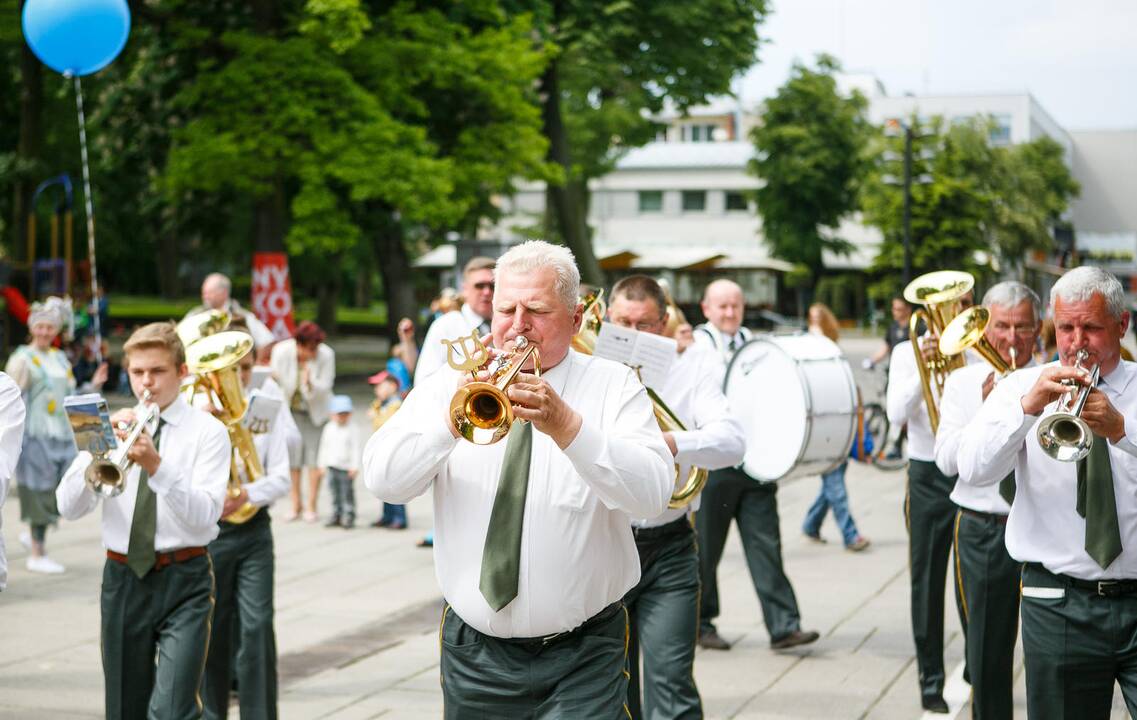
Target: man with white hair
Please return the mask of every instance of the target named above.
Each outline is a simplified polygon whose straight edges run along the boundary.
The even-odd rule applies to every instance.
[[[696,520],[700,557],[701,599],[699,643],[703,648],[728,650],[731,644],[718,634],[713,622],[719,613],[717,571],[732,520],[737,522],[745,556],[773,649],[781,650],[814,642],[819,638],[818,632],[801,630],[800,612],[792,586],[784,570],[780,537],[776,483],[757,481],[738,468],[729,467],[710,471]],[[712,347],[726,363],[751,336],[750,331],[743,327],[744,301],[741,287],[730,280],[718,279],[706,286],[701,306],[708,323],[697,327],[693,333],[696,343]]]
[[[436,569],[446,602],[440,629],[442,684],[446,718],[519,717],[626,718],[628,625],[621,599],[639,580],[640,566],[629,517],[656,517],[666,509],[673,485],[672,457],[657,426],[646,391],[627,366],[571,351],[571,341],[582,320],[578,271],[568,249],[537,240],[513,247],[499,259],[494,279],[492,347],[509,352],[522,336],[540,352],[540,374],[529,361],[506,391],[516,419],[504,443],[480,445],[462,440],[449,407],[456,390],[472,381],[472,373],[444,368],[419,381],[396,414],[373,435],[365,448],[362,470],[365,486],[385,502],[404,503],[433,487],[436,528]],[[476,355],[469,331],[461,354],[456,341],[453,354]]]
[[[958,506],[954,524],[955,577],[957,606],[964,631],[966,664],[972,689],[972,719],[1012,717],[1014,649],[1018,625],[1020,565],[1007,553],[1003,537],[1014,492],[1013,474],[999,483],[977,488],[957,479],[949,499]],[[1039,330],[1040,300],[1033,290],[1021,283],[1007,280],[990,288],[982,299],[989,316],[984,336],[1009,369],[1033,367],[1033,354]],[[935,463],[946,478],[957,475],[957,453],[964,430],[977,413],[999,379],[989,363],[974,363],[949,374],[939,407],[940,421],[935,440]]]
[[[1137,492],[1137,365],[1120,359],[1120,344],[1130,320],[1121,283],[1101,268],[1081,267],[1067,272],[1051,289],[1051,303],[1060,360],[1017,372],[998,384],[964,432],[958,454],[960,481],[975,487],[993,486],[1013,470],[1017,487],[1006,530],[1006,546],[1013,559],[1022,562],[1021,607],[1028,713],[1031,718],[1110,718],[1114,683],[1119,683],[1130,713],[1137,716]],[[1089,367],[1100,368],[1100,382],[1088,395],[1080,417],[1093,435],[1088,456],[1075,462],[1060,462],[1045,451],[1036,436],[1039,421],[1053,414],[1072,384],[1078,390],[1090,383]],[[1074,367],[1079,351],[1085,352],[1084,368]]]
[[[272,331],[251,312],[247,310],[231,297],[232,281],[224,274],[215,272],[205,276],[201,289],[202,305],[193,308],[186,314],[188,316],[212,309],[228,312],[231,318],[243,318],[257,350],[272,344],[275,340]]]

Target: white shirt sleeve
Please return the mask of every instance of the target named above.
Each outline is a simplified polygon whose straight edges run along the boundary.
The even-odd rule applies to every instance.
[[[906,341],[898,344],[894,347],[890,358],[888,386],[886,400],[886,411],[889,422],[894,425],[899,425],[909,421],[923,400],[922,387],[914,353],[911,343]]]
[[[191,467],[176,467],[171,463],[162,462],[157,471],[149,477],[148,484],[154,492],[164,499],[170,509],[185,526],[194,530],[210,528],[218,522],[226,495],[232,451],[228,433],[223,424],[211,417],[205,416],[201,431],[196,440],[199,444],[195,459]]]
[[[981,389],[965,381],[959,370],[948,376],[940,404],[940,421],[935,440],[935,463],[944,475],[950,477],[958,473],[957,455],[963,429],[968,422],[967,411],[968,404],[965,400],[966,393],[981,393]]]
[[[9,491],[10,481],[21,451],[25,416],[25,409],[19,388],[14,381],[4,375],[0,375],[0,508],[1,510]],[[7,580],[7,568],[6,551],[2,532],[0,532],[0,590],[5,589]],[[2,513],[0,513],[0,531],[2,531]]]
[[[428,329],[422,345],[416,365],[413,379],[415,387],[420,384],[437,369],[446,363],[445,350],[441,341],[448,338],[447,328],[449,321],[449,313],[435,319]]]
[[[957,457],[960,481],[975,486],[985,486],[995,484],[1015,469],[1019,452],[1039,417],[1024,414],[1021,403],[1024,388],[1022,384],[1024,372],[1020,371],[997,384],[980,410],[966,425],[961,436]],[[1038,374],[1027,371],[1026,376],[1032,384]]]
[[[279,419],[270,432],[254,438],[258,451],[264,472],[263,476],[255,481],[244,486],[248,494],[249,502],[258,507],[266,506],[288,493],[290,486],[290,476],[289,457],[286,440],[286,431],[279,423]]]
[[[676,464],[685,464],[711,470],[734,466],[742,462],[745,452],[745,433],[740,423],[731,416],[728,402],[722,391],[724,368],[716,355],[708,353],[709,361],[700,363],[692,380],[695,384],[693,395],[693,424],[687,431],[674,431],[673,436],[678,451],[675,457]]]
[[[85,483],[84,476],[85,471],[93,459],[91,453],[81,450],[72,462],[56,489],[57,506],[61,516],[66,519],[72,521],[77,520],[93,511],[98,505],[100,496],[89,488]]]

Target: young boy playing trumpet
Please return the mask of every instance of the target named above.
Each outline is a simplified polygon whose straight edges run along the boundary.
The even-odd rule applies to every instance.
[[[124,345],[125,362],[133,392],[141,398],[149,392],[149,401],[161,411],[155,426],[140,434],[128,451],[121,495],[105,497],[88,486],[83,476],[93,460],[90,453],[82,451],[69,468],[56,492],[60,515],[72,521],[92,512],[103,499],[102,536],[107,555],[101,590],[101,642],[105,684],[105,716],[110,719],[143,717],[196,718],[202,715],[200,688],[207,650],[214,591],[211,561],[204,547],[218,535],[218,522],[226,495],[231,449],[226,427],[205,412],[190,407],[179,394],[179,382],[186,372],[184,349],[171,323],[153,323],[136,330]],[[129,434],[123,428],[145,413],[143,405],[116,412],[111,418],[121,443]]]

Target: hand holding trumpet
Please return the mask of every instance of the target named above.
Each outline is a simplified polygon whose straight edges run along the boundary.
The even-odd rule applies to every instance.
[[[148,432],[142,432],[128,449],[126,455],[127,459],[137,464],[150,475],[156,474],[162,460]],[[134,409],[127,408],[115,412],[110,418],[112,425],[115,429],[115,433],[120,442],[126,441],[130,427],[136,422],[137,416]]]

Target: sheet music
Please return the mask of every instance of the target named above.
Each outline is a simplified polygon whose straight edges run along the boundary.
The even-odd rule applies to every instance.
[[[241,420],[241,425],[247,428],[254,434],[260,434],[270,432],[279,413],[281,405],[281,399],[264,394],[258,388],[250,393],[248,399],[249,403],[246,411]]]
[[[641,379],[646,386],[654,389],[662,386],[676,357],[678,345],[674,339],[619,326],[612,323],[604,323],[601,327],[594,353],[595,356],[617,361],[634,368],[639,368]]]
[[[109,419],[109,410],[107,401],[98,392],[64,397],[64,408],[73,431],[75,443],[78,450],[87,451],[100,456],[117,447],[118,442]]]

